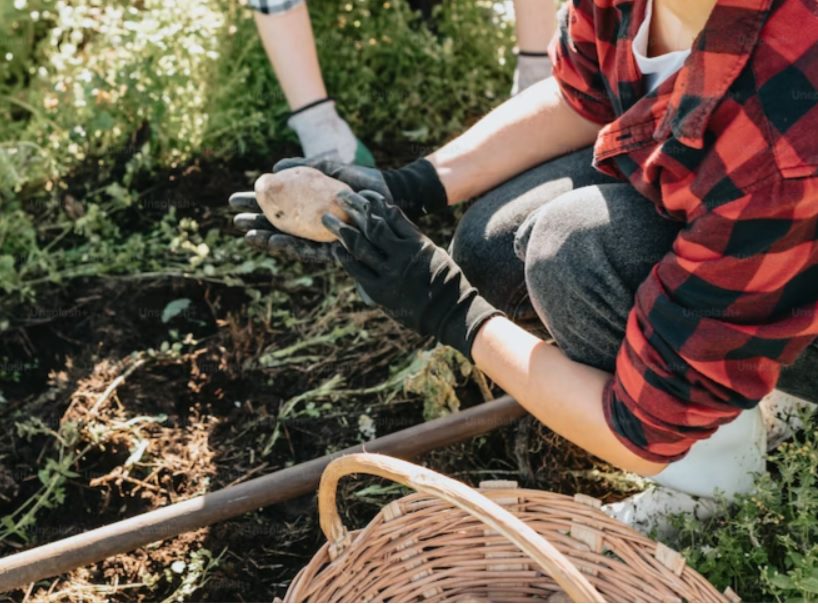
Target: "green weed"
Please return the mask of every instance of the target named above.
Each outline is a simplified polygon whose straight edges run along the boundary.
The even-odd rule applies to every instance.
[[[165,570],[166,579],[170,582],[174,581],[175,576],[181,575],[181,581],[172,594],[165,598],[162,602],[183,602],[187,600],[206,585],[209,579],[209,575],[219,564],[226,551],[224,549],[217,557],[205,547],[191,553],[188,560],[178,560]]]
[[[818,477],[815,470],[818,465],[818,427],[813,423],[810,428],[792,442],[784,443],[769,459],[775,472],[758,480],[756,494],[739,498],[732,506],[726,506],[723,514],[707,522],[698,522],[688,518],[682,521],[678,545],[692,565],[705,575],[720,589],[730,586],[746,601],[815,601],[818,596]]]
[[[55,456],[46,458],[37,475],[40,485],[37,491],[11,513],[0,518],[0,543],[13,536],[25,542],[30,542],[30,532],[36,525],[38,514],[42,511],[55,508],[61,505],[65,499],[65,486],[67,481],[79,475],[72,470],[76,463],[90,448],[85,448],[80,451],[76,448],[80,440],[76,424],[65,423],[55,432],[36,417],[15,424],[18,438],[29,440],[38,436],[45,436],[53,439]]]

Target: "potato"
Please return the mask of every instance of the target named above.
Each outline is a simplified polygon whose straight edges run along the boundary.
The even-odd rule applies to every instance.
[[[255,181],[256,198],[266,218],[278,229],[292,235],[320,242],[335,241],[335,236],[322,225],[321,218],[325,213],[330,212],[342,220],[347,221],[347,215],[338,205],[335,199],[337,194],[344,190],[351,190],[349,186],[324,174],[318,170],[308,167],[295,167],[273,174],[264,174]]]

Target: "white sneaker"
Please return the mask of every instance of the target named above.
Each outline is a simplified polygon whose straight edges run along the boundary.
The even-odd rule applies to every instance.
[[[667,536],[671,529],[667,516],[683,513],[692,513],[700,520],[712,516],[718,508],[715,497],[721,495],[728,500],[738,494],[751,492],[757,475],[765,471],[766,436],[760,410],[756,408],[741,413],[733,422],[723,425],[708,439],[695,443],[684,458],[668,465],[666,469],[649,480],[655,484],[643,492],[616,503],[603,506],[603,511],[642,532],[654,531]]]
[[[655,484],[643,492],[616,503],[603,506],[605,512],[642,532],[669,533],[668,515],[691,512],[699,519],[705,519],[715,513],[717,506],[714,497],[719,492],[728,502],[738,494],[751,492],[756,477],[766,471],[766,452],[772,450],[803,427],[802,417],[805,410],[815,408],[814,404],[774,389],[755,409],[743,412],[736,420],[719,428],[711,438],[696,443],[685,458],[669,465],[664,471],[651,479]]]
[[[602,511],[612,517],[644,534],[654,534],[661,540],[672,536],[674,530],[668,518],[680,514],[690,514],[701,521],[711,517],[716,513],[718,506],[715,500],[707,497],[695,497],[674,489],[653,484],[644,491],[618,502],[602,506]]]

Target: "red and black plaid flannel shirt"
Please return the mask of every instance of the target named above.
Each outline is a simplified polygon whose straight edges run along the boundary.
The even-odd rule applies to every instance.
[[[632,53],[632,42],[646,11],[646,0],[574,0],[561,14],[561,31],[552,49],[556,76],[566,101],[583,117],[604,125],[595,145],[595,165],[604,172],[629,181],[665,215],[686,224],[667,254],[638,289],[618,358],[616,374],[606,389],[604,404],[607,420],[624,445],[647,460],[666,462],[683,457],[692,444],[754,405],[775,387],[782,364],[791,364],[818,334],[818,6],[814,0],[719,0],[682,70],[648,95]]]

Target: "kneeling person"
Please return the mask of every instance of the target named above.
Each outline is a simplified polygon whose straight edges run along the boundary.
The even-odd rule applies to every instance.
[[[545,425],[602,459],[693,495],[747,492],[754,472],[763,471],[764,433],[757,404],[776,387],[818,402],[816,337],[818,332],[818,100],[813,93],[818,84],[818,16],[798,0],[759,0],[739,6],[715,0],[636,0],[626,5],[612,0],[578,0],[562,10],[560,35],[552,49],[555,75],[506,102],[450,144],[403,169],[383,172],[322,162],[312,165],[368,194],[342,196],[351,224],[326,216],[325,223],[342,244],[324,244],[370,296],[403,324],[459,349]],[[409,219],[474,197],[448,253],[421,234]],[[303,245],[262,225],[247,236],[272,250]],[[554,347],[536,335],[544,329],[555,339]],[[802,35],[790,36],[795,23]]]

